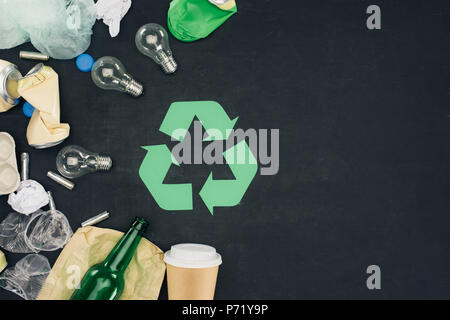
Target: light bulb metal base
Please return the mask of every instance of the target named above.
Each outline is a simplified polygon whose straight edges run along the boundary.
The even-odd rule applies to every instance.
[[[143,85],[134,80],[130,80],[127,85],[125,90],[126,90],[127,93],[135,97],[137,97],[143,94]]]
[[[111,169],[112,165],[112,160],[110,157],[101,155],[96,157],[96,169],[100,171],[108,171]]]
[[[161,66],[163,70],[166,74],[170,74],[174,73],[177,69],[177,67],[178,67],[176,62],[172,56],[166,56],[168,57],[164,57],[164,58],[161,62]]]

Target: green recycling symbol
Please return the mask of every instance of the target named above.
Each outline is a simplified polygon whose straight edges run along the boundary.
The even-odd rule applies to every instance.
[[[235,178],[231,180],[214,180],[211,171],[199,194],[212,215],[215,207],[230,207],[239,204],[255,175],[258,168],[257,162],[245,140],[243,140],[232,147],[223,152],[223,157],[230,168]],[[163,182],[172,164],[178,166],[179,164],[166,145],[153,145],[141,147],[148,151],[139,170],[140,177],[157,203],[162,209],[170,211],[187,210],[193,210],[192,184],[188,183],[180,184],[167,184]],[[171,104],[159,130],[177,141],[182,141],[196,116],[206,131],[213,130],[220,131],[219,139],[210,135],[202,141],[227,140],[238,118],[231,120],[226,113],[221,105],[213,101],[201,101],[197,102],[176,102]],[[246,161],[236,161],[236,154],[244,152],[247,156]],[[174,134],[181,131],[185,133],[184,135]]]

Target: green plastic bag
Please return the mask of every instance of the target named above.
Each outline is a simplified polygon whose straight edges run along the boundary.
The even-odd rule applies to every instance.
[[[170,3],[170,7],[168,13],[168,27],[171,33],[178,39],[182,41],[189,42],[195,41],[206,37],[221,25],[237,11],[237,7],[234,0],[226,1],[215,1],[225,3],[221,5],[216,5],[207,0],[174,0]]]

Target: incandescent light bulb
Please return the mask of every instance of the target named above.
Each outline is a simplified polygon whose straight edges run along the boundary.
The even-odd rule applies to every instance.
[[[69,145],[59,151],[56,160],[56,166],[61,175],[67,178],[76,178],[92,172],[101,171],[108,171],[112,166],[112,161],[110,157],[101,155],[87,150],[77,145]]]
[[[151,58],[162,67],[163,71],[168,74],[174,73],[177,69],[177,64],[174,59],[169,44],[169,37],[167,31],[161,26],[157,24],[151,23],[141,27],[138,31],[135,38],[136,46],[141,53]]]
[[[109,56],[105,56],[96,61],[92,69],[91,74],[93,82],[99,87],[106,90],[114,90],[127,93],[137,97],[143,93],[143,86],[133,79],[133,78],[126,70],[121,61],[114,57]]]

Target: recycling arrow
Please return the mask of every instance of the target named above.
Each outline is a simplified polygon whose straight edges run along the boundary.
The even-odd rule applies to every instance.
[[[225,207],[232,206],[239,204],[251,182],[256,174],[258,167],[256,160],[245,141],[245,139],[223,153],[225,159],[235,177],[235,180],[213,180],[212,171],[210,174],[199,194],[212,215],[214,214],[214,207],[225,206]],[[243,156],[242,151],[244,149],[244,154],[249,156],[242,164],[235,160],[235,156],[238,155],[238,158]]]
[[[230,134],[230,130],[233,129],[238,117],[232,120],[228,116],[221,105],[213,101],[195,101],[193,102],[178,102],[172,103],[163,121],[159,130],[169,136],[178,141],[182,141],[195,116],[199,119],[206,131],[213,129],[221,132],[222,137],[215,137],[215,140],[226,140]],[[186,132],[181,136],[175,133],[181,129]],[[211,136],[209,136],[203,140],[206,141],[212,141]]]
[[[211,172],[200,192],[201,197],[211,214],[214,214],[214,207],[238,205],[257,172],[258,164],[247,143],[244,140],[225,151],[223,155],[235,178],[231,180],[214,180]],[[182,141],[196,116],[209,135],[203,141],[220,140],[227,140],[238,118],[231,120],[219,103],[211,101],[196,101],[194,102],[176,102],[171,104],[159,130],[177,141]],[[192,184],[163,184],[164,179],[172,164],[179,165],[165,144],[143,147],[147,152],[139,171],[139,175],[159,206],[166,210],[192,210],[193,206],[192,197]],[[234,161],[236,154],[240,160],[244,157],[244,161]],[[219,137],[217,132],[222,133]]]
[[[154,198],[157,203],[162,209],[169,210],[193,210],[192,195],[192,184],[164,184],[163,182],[166,175],[170,168],[171,164],[179,165],[166,145],[154,145],[152,146],[141,147],[148,151],[140,167],[139,172],[140,177]]]

